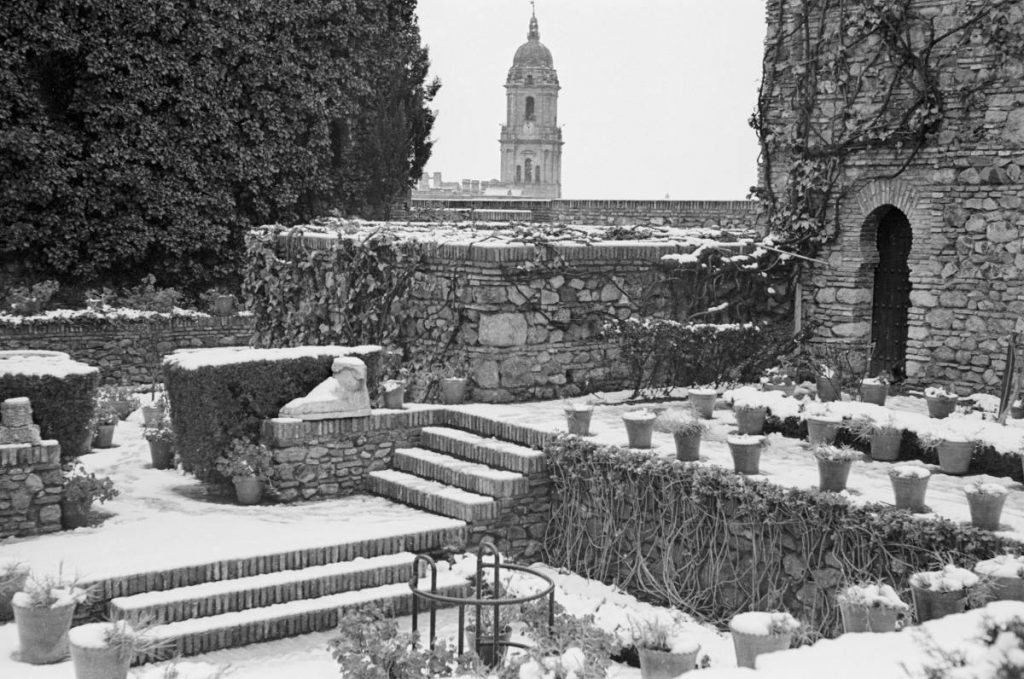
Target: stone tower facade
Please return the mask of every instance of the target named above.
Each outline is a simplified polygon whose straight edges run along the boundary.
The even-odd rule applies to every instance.
[[[506,81],[507,99],[507,122],[502,127],[500,142],[501,156],[501,183],[521,189],[515,193],[523,197],[557,199],[561,197],[561,159],[562,135],[557,120],[557,105],[560,86],[550,50],[540,42],[538,22],[535,14],[530,21],[527,41],[517,49]]]

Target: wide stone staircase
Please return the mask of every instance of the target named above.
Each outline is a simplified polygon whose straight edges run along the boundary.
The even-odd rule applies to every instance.
[[[206,563],[95,582],[100,600],[109,602],[109,618],[151,622],[150,636],[161,645],[135,659],[137,663],[192,655],[334,628],[345,609],[375,602],[402,616],[411,610],[412,596],[409,589],[415,554],[441,552],[446,546],[463,544],[466,538],[466,522],[423,513],[413,526],[384,537],[346,541],[278,553]],[[438,573],[438,591],[458,596],[466,592],[466,581],[444,570]],[[429,590],[429,581],[423,578],[418,586]]]
[[[372,472],[368,475],[368,492],[441,515],[462,520],[472,524],[486,524],[496,520],[514,503],[528,496],[530,491],[530,475],[544,471],[544,453],[540,450],[454,428],[433,426],[422,428],[419,447],[395,449],[391,469]]]

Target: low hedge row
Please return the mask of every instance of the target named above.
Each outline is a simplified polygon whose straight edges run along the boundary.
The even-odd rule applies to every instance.
[[[974,449],[968,471],[968,475],[986,474],[999,477],[1006,477],[1018,482],[1024,482],[1024,464],[1020,455],[1000,452],[990,445],[979,445]],[[913,431],[904,431],[899,450],[899,461],[919,460],[929,464],[939,464],[937,451],[924,447],[919,437]],[[769,433],[780,433],[785,437],[807,439],[807,422],[796,417],[779,418],[770,414],[766,417],[764,432]],[[837,444],[849,445],[865,453],[869,452],[869,444],[856,438],[848,430],[842,428],[837,438]]]
[[[275,360],[260,358],[260,350],[253,350],[252,359],[184,368],[179,364],[174,355],[165,358],[164,367],[165,385],[171,406],[173,426],[177,439],[177,449],[185,470],[203,480],[220,481],[214,462],[235,438],[256,439],[259,433],[260,421],[276,417],[281,407],[293,399],[303,396],[332,374],[331,365],[338,355],[352,355],[361,359],[367,364],[367,382],[373,394],[380,372],[380,347],[358,347],[339,352],[338,348],[324,347],[322,354]]]
[[[810,637],[839,635],[842,626],[834,596],[841,587],[854,582],[887,582],[909,602],[909,575],[951,562],[965,567],[1004,552],[1020,553],[1021,545],[980,530],[943,519],[921,519],[883,504],[852,505],[841,495],[780,487],[767,481],[752,480],[719,467],[688,464],[646,453],[596,445],[575,436],[562,435],[545,447],[552,484],[552,514],[545,540],[546,562],[620,587],[644,599],[678,608],[719,624],[742,611],[786,608],[803,621]]]
[[[96,396],[100,380],[99,369],[83,373],[46,375],[34,374],[0,373],[0,401],[10,398],[27,397],[31,400],[34,422],[39,425],[43,439],[56,439],[60,445],[62,458],[66,460],[90,452],[86,445],[90,435],[90,423],[94,415]]]

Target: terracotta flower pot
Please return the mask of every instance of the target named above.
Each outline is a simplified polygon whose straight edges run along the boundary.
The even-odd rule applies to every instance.
[[[4,579],[0,578],[0,624],[13,619],[13,610],[11,604],[11,600],[14,594],[22,589],[30,573],[28,566],[19,564],[19,566],[9,572],[9,575]]]
[[[760,655],[785,650],[789,648],[792,638],[792,633],[773,635],[756,635],[736,630],[736,618],[743,616],[755,615],[754,613],[738,614],[730,623],[730,629],[733,639],[738,667],[755,668],[756,658]]]
[[[812,444],[827,444],[831,445],[834,441],[842,424],[842,418],[824,416],[811,416],[806,418],[808,433],[808,441]]]
[[[677,459],[685,462],[698,461],[700,457],[699,453],[701,442],[701,431],[696,431],[691,433],[674,432],[673,435],[676,449]]]
[[[818,376],[815,381],[817,394],[820,401],[824,402],[839,401],[839,390],[832,380],[826,377]]]
[[[972,525],[983,530],[998,530],[1001,515],[1007,496],[1003,494],[973,493],[968,492],[966,495],[970,510]]]
[[[234,477],[233,482],[236,492],[236,498],[239,505],[254,505],[259,503],[262,499],[263,487],[262,482],[257,477]]]
[[[90,623],[73,628],[69,634],[70,650],[76,679],[126,679],[132,658],[131,653],[118,646],[98,646],[92,643],[96,633],[93,629],[110,627],[110,623]]]
[[[883,429],[871,435],[870,444],[870,454],[872,459],[876,461],[896,461],[899,456],[899,452],[903,434],[903,431],[898,429]]]
[[[860,387],[861,401],[868,403],[873,403],[881,406],[885,406],[888,390],[888,384],[861,383]]]
[[[151,455],[153,469],[164,470],[173,468],[174,464],[174,453],[171,441],[155,439],[148,441]]]
[[[94,448],[109,448],[113,447],[113,440],[116,424],[112,424],[106,425],[102,424],[96,426],[96,432],[92,444]]]
[[[61,501],[59,504],[61,511],[61,525],[64,530],[72,530],[77,528],[88,527],[92,502],[79,502]]]
[[[943,397],[926,397],[926,401],[930,418],[943,419],[949,416],[956,408],[958,401],[956,397],[949,398]]]
[[[763,444],[763,439],[755,442],[740,441],[730,437],[727,441],[731,453],[733,458],[735,472],[740,474],[753,475],[759,474],[759,465]]]
[[[587,409],[568,408],[564,411],[566,416],[568,433],[581,436],[588,436],[590,433],[590,426],[593,410]]]
[[[757,435],[762,434],[767,410],[763,407],[755,407],[753,408],[742,407],[733,409],[736,420],[739,433],[744,434]]]
[[[643,449],[650,448],[655,418],[653,417],[648,418],[622,417],[626,428],[628,440],[628,446],[632,448],[639,448]]]
[[[694,408],[703,419],[712,419],[714,410],[718,396],[717,391],[712,389],[705,390],[690,390],[688,396]]]
[[[819,482],[819,490],[823,491],[840,492],[845,490],[852,465],[852,461],[848,460],[841,461],[823,460],[818,458]]]
[[[385,408],[397,410],[404,408],[404,386],[399,386],[383,392],[383,402]]]
[[[21,607],[15,601],[12,605],[17,628],[19,641],[19,661],[37,665],[61,662],[67,658],[69,651],[68,633],[75,608],[75,602],[53,607]]]
[[[942,440],[938,446],[938,453],[940,468],[946,474],[958,475],[967,474],[974,448],[974,443],[970,441],[958,441]]]
[[[465,402],[467,386],[467,378],[443,378],[440,382],[442,401],[444,404],[453,405],[461,404]]]
[[[921,513],[925,511],[925,498],[929,477],[895,477],[890,475],[890,480],[894,489],[895,505],[897,509],[906,509],[914,513]]]
[[[696,660],[700,649],[697,645],[696,650],[686,653],[673,653],[665,651],[642,648],[637,649],[640,665],[642,679],[671,679],[694,669],[696,665]]]
[[[850,603],[840,603],[840,610],[845,633],[861,633],[865,632],[880,633],[895,631],[900,614],[896,609],[880,606],[868,606]]]
[[[1024,601],[1024,560],[1010,555],[1000,555],[991,559],[977,562],[972,570],[980,577],[987,580],[990,588],[990,592],[994,600],[1007,600]]]
[[[924,589],[911,585],[917,621],[922,622],[940,618],[950,614],[961,613],[966,610],[967,600],[967,593],[961,590],[943,592],[930,589]]]
[[[165,407],[155,404],[143,405],[141,409],[142,410],[144,425],[146,427],[157,427],[165,413]]]

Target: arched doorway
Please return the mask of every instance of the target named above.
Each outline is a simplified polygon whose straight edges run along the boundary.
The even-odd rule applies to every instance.
[[[874,345],[869,374],[875,375],[884,370],[889,371],[897,381],[906,378],[905,370],[911,285],[909,278],[908,258],[912,243],[912,230],[907,216],[899,209],[890,204],[877,209],[868,218],[876,223],[876,244],[878,252],[878,262],[875,269],[872,310],[872,341]]]

